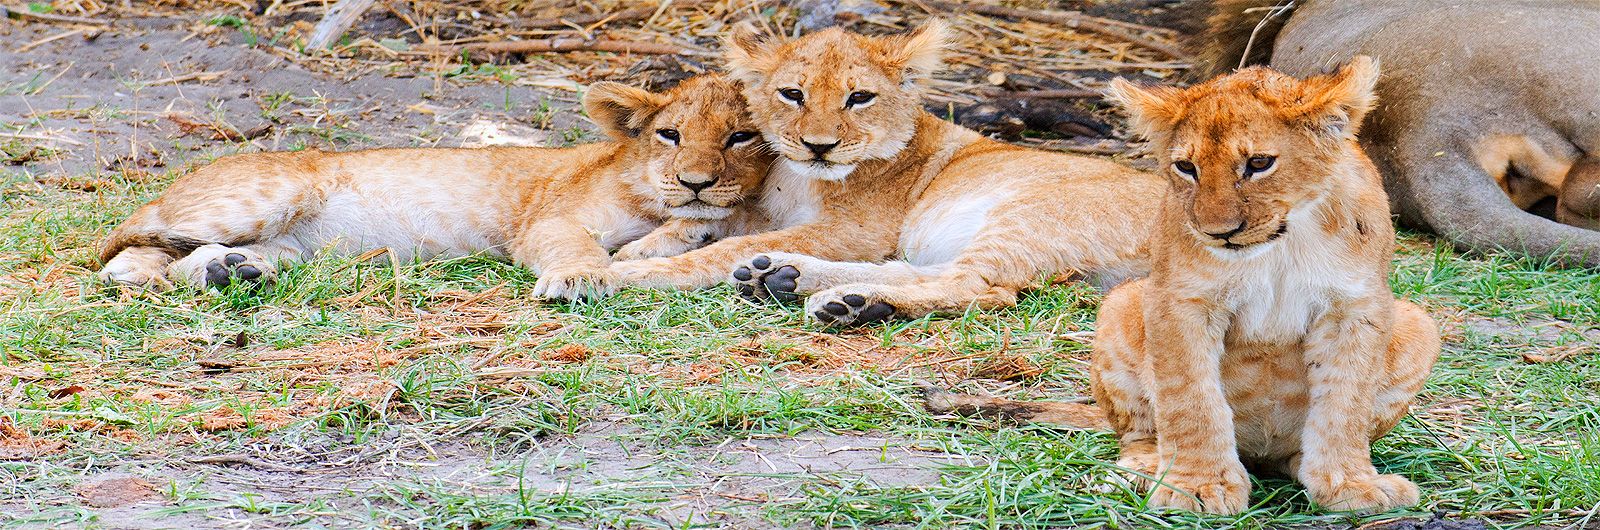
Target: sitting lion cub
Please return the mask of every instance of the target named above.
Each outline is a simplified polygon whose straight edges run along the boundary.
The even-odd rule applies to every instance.
[[[1395,300],[1387,281],[1395,238],[1380,177],[1355,140],[1357,127],[1372,104],[1376,62],[1362,55],[1332,74],[1299,80],[1262,67],[1249,68],[1191,88],[1140,88],[1118,80],[1109,94],[1126,108],[1137,131],[1148,138],[1166,170],[1171,189],[1151,242],[1152,274],[1110,291],[1099,313],[1091,376],[1095,396],[1121,441],[1120,465],[1158,480],[1151,504],[1227,515],[1246,508],[1250,487],[1243,462],[1297,477],[1317,504],[1332,510],[1383,510],[1417,503],[1418,487],[1401,476],[1379,474],[1371,462],[1369,442],[1397,425],[1441,350],[1436,323],[1417,305]]]
[[[619,252],[619,259],[672,255],[702,246],[707,239],[740,232],[755,217],[737,212],[748,191],[758,190],[773,157],[759,143],[736,82],[717,76],[700,76],[661,94],[613,83],[596,83],[584,94],[584,109],[614,140],[569,148],[385,149],[338,153],[311,151],[237,155],[223,158],[177,181],[161,197],[144,206],[113,231],[103,246],[101,277],[108,282],[162,288],[169,279],[182,284],[224,286],[233,281],[270,282],[278,262],[303,260],[324,249],[351,256],[384,246],[401,259],[486,253],[509,258],[539,275],[533,295],[550,299],[606,295],[615,290],[608,251],[633,241]]]

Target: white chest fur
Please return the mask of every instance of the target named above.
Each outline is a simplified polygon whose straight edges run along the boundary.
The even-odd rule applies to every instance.
[[[815,220],[821,209],[821,198],[813,189],[813,180],[810,176],[790,170],[787,164],[775,164],[765,182],[760,206],[777,227],[788,227],[806,223]]]
[[[1224,304],[1234,314],[1229,335],[1233,340],[1254,343],[1290,343],[1298,341],[1307,334],[1312,323],[1326,312],[1333,301],[1360,297],[1373,288],[1372,274],[1352,258],[1351,242],[1321,229],[1323,211],[1318,204],[1308,204],[1289,214],[1289,229],[1281,239],[1246,255],[1225,261],[1230,274],[1224,278]]]

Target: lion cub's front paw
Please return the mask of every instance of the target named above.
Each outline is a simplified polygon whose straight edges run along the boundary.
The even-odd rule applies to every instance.
[[[1182,473],[1168,472],[1163,476],[1155,476],[1161,482],[1155,486],[1150,501],[1150,507],[1176,509],[1222,515],[1233,515],[1241,512],[1247,507],[1250,485],[1242,466],[1237,470],[1229,469],[1208,473]]]
[[[566,300],[589,299],[599,299],[615,293],[619,282],[615,274],[608,269],[573,269],[547,271],[539,276],[534,287],[533,296],[545,299],[562,299]]]
[[[682,240],[674,235],[653,233],[622,246],[612,257],[617,261],[628,261],[659,257],[670,257],[679,255],[703,246],[703,242],[696,243]]]
[[[1407,479],[1398,475],[1387,474],[1373,476],[1364,480],[1349,480],[1332,486],[1311,491],[1315,502],[1326,509],[1333,511],[1378,512],[1414,505],[1419,502],[1419,491],[1416,485]]]

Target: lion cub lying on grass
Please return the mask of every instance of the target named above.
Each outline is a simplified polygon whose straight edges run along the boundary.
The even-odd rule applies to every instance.
[[[619,259],[673,255],[701,246],[708,238],[740,232],[751,218],[740,206],[749,191],[758,190],[772,159],[760,143],[735,81],[703,75],[662,94],[611,83],[597,83],[584,95],[584,108],[613,140],[569,148],[389,149],[336,153],[312,151],[237,155],[223,158],[175,182],[160,198],[144,206],[113,231],[103,246],[101,278],[122,284],[163,288],[171,280],[180,284],[224,286],[234,281],[271,282],[279,262],[300,261],[325,248],[349,256],[385,246],[402,259],[486,253],[509,258],[539,275],[533,295],[552,299],[605,295],[615,290],[608,251],[633,241],[619,252]]]
[[[1165,166],[1170,189],[1151,240],[1152,274],[1110,291],[1099,312],[1090,381],[1099,406],[1121,440],[1120,466],[1140,474],[1143,487],[1158,480],[1150,505],[1223,514],[1240,513],[1248,504],[1249,483],[1244,463],[1297,477],[1320,506],[1335,510],[1383,510],[1417,503],[1418,488],[1400,475],[1380,475],[1371,462],[1369,442],[1391,430],[1405,414],[1441,350],[1436,323],[1417,305],[1395,300],[1387,280],[1395,239],[1379,174],[1355,142],[1356,129],[1372,104],[1377,68],[1371,59],[1359,56],[1337,73],[1300,80],[1258,66],[1193,87],[1142,89],[1119,80],[1110,95],[1128,110],[1133,126],[1148,139]],[[1081,404],[1013,402],[928,391],[928,407],[936,412],[987,413],[1096,428]]]

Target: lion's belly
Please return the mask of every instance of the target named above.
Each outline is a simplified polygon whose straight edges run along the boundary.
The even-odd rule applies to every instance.
[[[1251,461],[1276,461],[1299,451],[1308,402],[1305,365],[1299,347],[1284,347],[1230,344],[1222,360],[1222,379],[1228,403],[1233,413],[1238,450],[1241,457]]]
[[[395,257],[404,260],[463,256],[481,253],[501,257],[505,255],[502,227],[509,226],[509,219],[490,205],[472,203],[470,196],[428,186],[395,187],[386,182],[347,183],[326,191],[320,208],[292,226],[288,236],[305,253],[329,252],[336,255],[351,256],[380,248],[388,248]]]
[[[941,201],[913,211],[904,223],[899,243],[901,256],[909,263],[920,266],[936,265],[954,261],[969,244],[989,220],[992,210],[1008,197],[1009,193],[992,191],[986,194],[964,197],[958,201]]]

